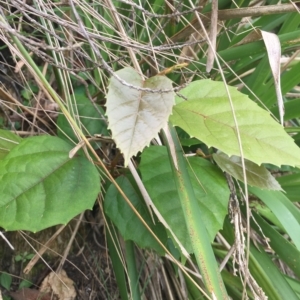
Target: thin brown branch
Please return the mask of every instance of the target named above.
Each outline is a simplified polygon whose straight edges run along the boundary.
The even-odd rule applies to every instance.
[[[255,7],[240,8],[234,9],[218,10],[218,20],[221,21],[240,18],[249,17],[254,17],[275,14],[279,14],[299,11],[300,7],[300,2],[296,2],[292,3],[278,5],[274,5]],[[197,18],[195,18],[184,28],[169,39],[173,42],[177,42],[182,39],[186,38],[195,31],[201,29],[200,25]],[[211,20],[211,12],[200,16],[204,25],[208,25]]]

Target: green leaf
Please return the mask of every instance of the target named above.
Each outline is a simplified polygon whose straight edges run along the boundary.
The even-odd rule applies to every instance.
[[[230,156],[235,155],[240,156],[240,151],[237,136],[237,129],[235,125],[230,104],[223,82],[214,82],[210,80],[201,80],[193,82],[179,93],[188,99],[188,101],[181,102],[174,107],[170,120],[175,126],[179,126],[192,136],[197,138],[206,143],[209,147],[214,146]],[[241,138],[244,155],[245,158],[254,162],[259,165],[262,163],[271,163],[278,166],[285,164],[293,166],[300,165],[300,151],[291,137],[287,135],[281,125],[274,121],[268,113],[258,106],[245,95],[236,90],[234,87],[227,86],[231,96]]]
[[[223,269],[221,274],[225,284],[229,295],[230,295],[232,299],[241,299],[243,298],[242,293],[243,289],[243,285],[241,282],[240,278],[237,276],[235,276],[227,271],[226,269]],[[252,293],[248,287],[247,290],[247,295],[251,300],[255,298],[254,297]],[[221,258],[224,259],[224,257]]]
[[[297,250],[293,244],[289,242],[289,240],[285,238],[280,234],[273,227],[254,211],[253,216],[255,220],[251,225],[256,229],[257,233],[261,235],[261,232],[263,232],[264,236],[268,237],[270,246],[272,248],[282,261],[286,263],[289,267],[294,272],[296,276],[300,277],[300,259],[299,261],[300,254],[299,250]]]
[[[254,194],[258,197],[269,207],[283,227],[286,232],[290,237],[294,243],[297,249],[300,251],[300,242],[299,238],[300,226],[300,212],[286,196],[282,192],[276,191],[271,191],[261,190],[257,188],[252,187],[248,190]]]
[[[19,144],[22,140],[22,138],[21,138],[15,134],[9,131],[0,129],[0,160],[4,158],[9,152],[12,149]]]
[[[27,280],[22,280],[19,285],[19,289],[26,288],[28,288],[32,286],[33,284],[33,283]]]
[[[5,288],[5,289],[9,291],[10,289],[10,288],[12,281],[12,276],[4,272],[5,273],[0,274],[0,282],[1,286]]]
[[[82,87],[75,89],[75,95],[76,103],[72,104],[70,110],[73,111],[76,120],[80,120],[78,123],[85,135],[89,135],[100,134],[108,137],[107,123],[104,119],[104,112],[102,108],[98,105],[92,103],[85,94],[85,89]],[[59,114],[57,122],[58,129],[58,136],[65,140],[72,140],[77,143],[78,139],[68,121],[64,114]]]
[[[261,201],[259,200],[251,200],[250,204],[249,205],[250,208],[258,213],[259,213],[259,215],[263,217],[271,223],[276,226],[278,230],[280,230],[284,232],[285,230],[284,228],[271,209]]]
[[[203,217],[199,213],[199,207],[197,193],[192,184],[193,178],[189,173],[190,167],[190,163],[184,153],[179,141],[176,130],[169,123],[168,126],[163,132],[163,140],[167,146],[169,162],[172,170],[173,178],[175,182],[177,194],[181,204],[181,208],[184,216],[184,222],[186,225],[195,258],[201,273],[206,290],[213,299],[228,299],[227,292],[219,270],[218,264],[214,255],[208,231]],[[177,240],[173,233],[172,236],[178,244],[183,252],[182,245]],[[201,184],[195,172],[194,177],[198,179],[198,184]],[[206,193],[207,191],[203,188]]]
[[[166,125],[174,103],[174,92],[150,92],[138,90],[137,88],[145,88],[153,90],[172,90],[172,83],[167,77],[161,76],[154,76],[144,81],[142,77],[132,68],[125,68],[114,73],[135,88],[126,86],[113,76],[110,82],[106,105],[109,124],[114,139],[118,147],[124,155],[125,163],[126,167],[131,157],[136,154],[149,144],[152,139],[156,137],[157,133]]]
[[[295,173],[297,174],[291,174],[283,176],[278,177],[277,179],[286,193],[286,195],[291,201],[296,202],[300,202],[300,173]]]
[[[126,279],[125,275],[127,276],[124,271],[124,257],[120,255],[124,246],[123,243],[121,249],[121,243],[118,242],[120,238],[119,233],[117,229],[109,218],[107,218],[107,226],[105,226],[105,232],[106,240],[110,258],[116,279],[116,282],[118,287],[118,291],[120,295],[120,299],[125,300],[129,300],[129,293],[127,285],[128,281]]]
[[[277,300],[287,299],[291,300],[293,299],[297,300],[298,298],[277,267],[271,259],[265,252],[262,248],[258,249],[251,244],[250,247],[250,259],[249,268],[251,273],[254,277],[258,284],[266,294],[268,297],[268,299]]]
[[[164,255],[164,251],[155,239],[143,224],[126,202],[117,189],[112,183],[106,192],[104,206],[105,212],[118,229],[125,240],[131,240],[138,244],[142,248],[147,248],[154,249],[162,255]],[[162,242],[164,245],[166,242],[166,235],[163,226],[159,223],[154,225],[145,204],[142,200],[138,192],[134,188],[129,180],[125,177],[121,175],[116,181],[141,216]]]
[[[100,190],[100,179],[97,170],[85,157],[77,155],[73,158],[69,158],[69,152],[72,148],[68,143],[56,137],[46,136],[26,138],[17,146],[13,148],[4,160],[0,161],[0,226],[8,230],[27,230],[35,232],[57,224],[65,224],[72,218],[86,209],[91,209]]]
[[[281,79],[281,85],[282,93],[285,94],[292,90],[293,88],[299,84],[300,80],[298,76],[297,75],[299,74],[300,70],[300,65],[299,61],[295,60],[293,62],[287,70],[282,74]],[[264,103],[267,107],[271,107],[274,103],[276,99],[276,97],[273,87],[272,89],[273,81],[271,80],[266,84],[260,84],[261,87],[259,93],[256,93],[257,96],[262,98]],[[295,30],[294,33],[296,32]]]
[[[300,298],[300,285],[298,280],[294,278],[289,277],[289,276],[286,275],[284,276],[286,280],[289,284],[295,293],[297,294],[299,300]]]
[[[285,112],[284,119],[287,120],[300,117],[300,99],[298,98],[299,99],[295,99],[287,101],[284,104],[285,108]],[[276,107],[274,107],[269,110],[277,117],[279,117],[278,108]]]
[[[259,166],[249,160],[245,160],[245,168],[247,180],[247,184],[264,189],[275,190],[282,190],[280,185],[276,180],[264,166]],[[242,162],[240,157],[236,156],[232,156],[229,158],[225,153],[219,152],[212,155],[215,161],[221,169],[240,181],[244,182],[243,173]]]
[[[167,154],[166,148],[161,146],[152,146],[143,151],[140,166],[143,181],[150,195],[153,202],[172,229],[177,237],[186,249],[191,253],[192,249],[190,239],[185,223],[183,212],[181,207]],[[205,224],[211,241],[213,241],[218,230],[222,227],[224,218],[227,213],[227,207],[229,196],[229,192],[225,178],[221,171],[208,161],[198,157],[192,157],[188,159],[191,168],[189,172],[195,195],[198,200],[199,215]]]

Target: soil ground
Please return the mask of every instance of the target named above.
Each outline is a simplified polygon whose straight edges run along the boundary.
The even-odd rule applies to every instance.
[[[69,277],[74,283],[78,300],[90,300],[119,299],[118,290],[116,284],[107,249],[101,245],[105,245],[105,236],[102,227],[95,222],[91,227],[91,223],[85,220],[81,224],[63,267]],[[40,259],[34,266],[29,274],[22,273],[30,260],[26,259],[16,262],[16,256],[33,253],[35,253],[19,232],[9,232],[4,234],[16,249],[12,251],[3,239],[0,240],[0,268],[2,272],[6,272],[13,277],[10,291],[17,291],[20,283],[24,279],[30,280],[33,284],[30,288],[38,288],[46,276],[51,272],[50,267],[54,270],[58,267],[71,236],[76,221],[76,217],[56,238],[50,246],[51,250],[45,252],[43,257],[48,266]],[[30,233],[25,233],[35,240],[33,241],[27,238],[35,249],[39,250],[44,243],[49,239],[59,226],[47,229],[36,234]],[[3,296],[9,296],[9,292],[1,286],[1,291]],[[26,299],[16,299],[20,300]]]

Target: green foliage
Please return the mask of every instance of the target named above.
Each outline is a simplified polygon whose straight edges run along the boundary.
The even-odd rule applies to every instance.
[[[191,137],[195,137],[210,146],[214,146],[230,155],[240,153],[237,130],[239,129],[244,156],[250,160],[245,161],[247,184],[266,189],[281,190],[280,186],[264,166],[257,166],[256,163],[272,163],[276,165],[288,164],[292,165],[299,164],[298,160],[299,149],[281,126],[272,119],[269,114],[252,102],[249,98],[232,88],[221,83],[205,80],[193,82],[180,92],[187,102],[178,97],[169,121],[185,130]],[[169,155],[163,147],[151,147],[143,151],[140,168],[144,184],[148,191],[154,204],[172,229],[179,241],[189,253],[196,251],[195,245],[191,246],[191,233],[187,222],[189,218],[184,211],[182,201],[191,201],[186,198],[176,200],[178,194],[182,187],[176,186],[173,178],[174,174],[171,170],[168,160],[168,156],[173,156],[171,160],[176,160],[177,151],[173,154],[171,149]],[[198,209],[198,218],[202,219],[212,241],[220,228],[227,213],[226,206],[229,193],[224,177],[218,169],[202,158],[193,157],[188,160],[189,177],[191,181],[193,192],[198,200],[198,208],[193,206],[193,214]],[[291,228],[299,227],[298,218],[298,213],[281,195],[278,202],[272,204],[272,212],[275,208],[282,211],[282,215],[278,220],[297,246],[295,231]],[[212,155],[220,167],[237,179],[243,181],[241,158],[236,156],[230,158],[224,154],[220,153]],[[277,296],[277,291],[271,289],[260,281],[262,273],[257,270],[252,272],[258,276],[258,282],[265,286],[267,294]],[[270,206],[269,196],[274,197],[257,189],[251,190]],[[126,122],[121,118],[115,121],[120,128],[126,128]],[[287,221],[287,216],[292,213],[296,222]],[[284,283],[284,279],[279,275],[276,281]],[[236,126],[231,105],[231,101],[237,121]],[[287,289],[288,293],[294,294],[291,289]],[[152,132],[151,138],[155,138],[155,132]],[[127,235],[122,228],[123,236]],[[264,273],[263,278],[270,275]],[[119,221],[117,227],[121,228]],[[172,242],[177,243],[176,238]],[[173,238],[172,234],[168,235]],[[284,289],[289,286],[285,285]]]
[[[8,291],[10,291],[11,286],[12,282],[12,276],[9,274],[4,272],[0,274],[0,285]],[[18,289],[27,288],[31,287],[33,285],[30,281],[26,280],[21,280],[20,285],[19,283]],[[3,298],[3,300],[9,300],[12,298],[10,297],[5,295],[1,295]]]
[[[280,272],[271,259],[261,248],[257,249],[254,245],[251,245],[250,252],[251,254],[249,267],[251,272],[269,299],[275,299],[279,300],[286,299],[299,299],[296,294],[288,283],[285,279],[282,273]]]
[[[6,130],[1,130],[0,128],[0,160],[4,158],[9,152],[12,149],[19,144],[22,140],[20,137]]]
[[[254,212],[255,222],[256,220],[257,224],[252,223],[253,228],[258,231],[258,225],[261,228],[263,233],[269,238],[269,242],[271,247],[280,258],[284,262],[285,262],[298,278],[300,275],[300,263],[299,259],[300,251],[289,241],[285,238],[272,226],[266,221],[261,216]]]
[[[27,280],[22,280],[19,285],[19,289],[26,288],[30,288],[33,284],[33,283]]]
[[[28,260],[31,260],[34,256],[34,254],[27,253],[26,250],[25,252],[15,256],[15,260],[16,262],[20,262],[20,261],[24,263],[25,262]]]
[[[134,244],[162,256],[181,249],[181,263],[185,265],[187,253],[192,254],[186,266],[197,264],[203,279],[204,292],[185,274],[185,279],[189,299],[201,299],[205,297],[227,299],[224,283],[229,295],[234,299],[250,298],[297,299],[300,292],[299,275],[299,243],[300,217],[299,208],[293,202],[299,202],[299,171],[300,161],[299,78],[300,64],[298,58],[300,17],[298,13],[288,13],[247,15],[249,22],[242,22],[236,17],[220,19],[216,50],[219,61],[208,75],[205,70],[209,48],[190,1],[174,1],[174,7],[160,0],[150,2],[137,2],[107,1],[104,6],[101,1],[87,6],[86,2],[79,2],[75,9],[63,2],[58,9],[48,5],[37,18],[34,39],[42,35],[42,42],[47,44],[47,51],[39,52],[19,34],[11,34],[10,47],[16,47],[13,54],[25,61],[29,71],[39,83],[31,83],[59,105],[60,113],[57,122],[59,139],[48,136],[22,139],[7,131],[0,131],[0,225],[8,230],[25,229],[35,231],[57,224],[65,223],[75,215],[92,206],[100,189],[100,178],[97,170],[84,155],[91,153],[105,176],[103,190],[109,249],[123,300],[140,296],[136,269]],[[281,89],[285,104],[285,129],[274,120],[279,117],[274,80],[269,66],[269,55],[256,28],[277,35],[281,43]],[[88,139],[95,134],[108,135],[107,120],[117,146],[124,155],[126,169],[120,168],[122,161],[105,159],[105,166],[99,156],[106,143],[89,146]],[[250,0],[240,1],[218,0],[219,18],[230,8],[235,12],[236,5],[247,10],[252,4]],[[42,73],[26,49],[30,49],[51,63],[51,72]],[[209,27],[211,2],[203,3],[201,14],[205,29]],[[73,147],[65,141],[71,141],[89,149],[77,153],[71,159],[69,154]],[[133,205],[141,217],[157,236],[162,245],[152,236],[128,203]],[[245,228],[249,216],[244,207],[248,205],[255,217],[249,228]],[[33,93],[23,89],[22,94],[29,106]],[[141,152],[134,162],[142,180],[134,173],[131,158]],[[3,27],[13,20],[10,15],[5,19],[5,14],[0,16]],[[119,234],[126,242],[124,260],[122,254],[124,249],[118,244]],[[78,81],[83,82],[93,96],[88,98],[84,87],[78,87]],[[292,270],[291,276],[284,275],[283,262]],[[226,264],[226,271],[218,272],[221,258]],[[280,174],[276,181],[272,175],[274,164]],[[190,38],[196,27],[200,35],[195,35],[196,45]],[[152,201],[150,208],[144,203],[148,193]],[[225,177],[223,171],[235,178],[233,184]],[[147,148],[153,138],[160,145]],[[264,4],[282,7],[276,0]],[[244,284],[248,269],[253,277]],[[245,242],[248,234],[254,241],[249,245]],[[176,96],[172,89],[184,86]],[[55,85],[49,85],[53,73],[55,77]],[[102,109],[103,98],[107,98],[106,109]],[[246,261],[245,251],[249,251],[249,266]],[[226,208],[230,197],[230,218]],[[177,133],[183,137],[179,146]],[[70,52],[70,35],[74,40]],[[267,237],[272,248],[272,253],[267,245]],[[33,1],[35,10],[41,5]],[[124,273],[124,261],[129,268]],[[184,298],[182,294],[169,298]],[[177,264],[174,274],[179,274]],[[227,257],[231,247],[233,254]],[[205,151],[202,158],[197,155]],[[168,230],[161,224],[168,224]],[[128,175],[129,169],[134,176]],[[238,271],[240,276],[233,276]]]
[[[286,194],[286,195],[291,201],[295,202],[299,202],[300,198],[300,173],[295,173],[297,174],[292,174],[283,176],[278,178],[278,180]]]
[[[250,161],[245,159],[244,161],[245,165],[246,177],[248,185],[258,187],[262,189],[281,190],[280,186],[276,180],[267,169],[263,166],[259,166],[254,163]],[[243,182],[244,181],[243,174],[243,169],[242,162],[241,158],[237,156],[233,156],[229,157],[225,154],[221,152],[213,153],[213,159],[222,170],[237,179]]]
[[[69,144],[58,138],[49,136],[41,136],[24,139],[19,145],[15,146],[5,158],[0,161],[0,177],[1,183],[0,192],[1,196],[0,207],[0,225],[7,230],[29,230],[35,232],[57,224],[64,224],[85,209],[92,208],[95,199],[100,190],[98,173],[94,166],[83,156],[78,154],[73,158],[69,158],[69,153],[72,148]]]
[[[5,288],[6,290],[10,290],[11,282],[12,284],[12,279],[11,275],[10,275],[6,273],[1,273],[0,276],[0,282],[1,286]]]
[[[300,151],[293,141],[293,139],[287,135],[283,128],[275,121],[271,117],[266,111],[262,109],[247,97],[234,88],[227,86],[226,89],[224,83],[205,80],[194,82],[180,92],[189,101],[183,101],[174,107],[170,120],[173,124],[182,128],[191,136],[199,139],[210,147],[212,146],[222,151],[230,156],[232,155],[241,156],[237,131],[239,131],[243,153],[245,158],[257,164],[270,163],[279,166],[283,165],[300,166]],[[236,123],[232,111],[233,109],[236,119]]]
[[[153,146],[144,150],[142,155],[140,167],[143,181],[154,203],[164,218],[171,227],[175,234],[186,249],[190,254],[192,251],[191,242],[184,219],[182,208],[178,196],[166,148],[157,146]],[[190,179],[198,202],[198,212],[199,218],[202,218],[208,232],[211,242],[218,231],[222,227],[224,218],[227,213],[227,208],[229,195],[229,191],[224,177],[220,171],[211,163],[199,157],[190,157],[188,161]],[[181,227],[176,225],[181,223]]]
[[[250,191],[254,194],[267,205],[277,218],[287,234],[289,235],[298,250],[300,250],[300,242],[298,234],[300,229],[300,211],[292,203],[282,192],[276,191],[269,191],[261,190],[257,188],[252,188],[251,186]]]
[[[114,185],[111,185],[107,191],[105,197],[105,212],[117,227],[125,240],[131,240],[137,243],[142,248],[150,248],[155,250],[163,256],[164,251],[154,238],[149,232],[145,226],[125,201]],[[164,245],[166,242],[166,235],[163,226],[159,223],[154,225],[145,204],[142,200],[140,195],[132,185],[130,181],[125,177],[121,176],[116,181],[130,200],[132,204],[143,219],[154,232]]]
[[[79,87],[74,91],[74,95],[75,101],[71,105],[70,110],[72,113],[74,118],[78,123],[84,133],[87,135],[101,134],[106,136],[108,135],[107,124],[104,118],[104,113],[103,109],[99,105],[91,103],[89,99],[86,95],[86,91],[84,87]],[[57,125],[59,129],[58,136],[66,140],[70,140],[78,142],[78,139],[64,114],[60,114],[57,120]]]

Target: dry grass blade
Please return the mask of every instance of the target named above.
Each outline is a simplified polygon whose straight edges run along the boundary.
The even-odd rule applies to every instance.
[[[218,0],[213,0],[212,3],[211,21],[209,33],[209,45],[208,49],[207,58],[206,71],[209,73],[213,67],[214,59],[216,51],[217,29],[218,23]]]
[[[280,79],[281,75],[280,69],[281,49],[281,47],[279,39],[277,35],[265,31],[261,31],[262,36],[267,49],[269,61],[273,76],[275,84],[275,88],[277,97],[277,102],[279,110],[280,119],[280,123],[283,125],[284,113],[284,104],[281,89]]]
[[[259,299],[264,300],[268,299],[263,290],[259,286],[254,278],[251,274],[248,268],[248,259],[245,254],[245,240],[244,233],[245,229],[244,227],[242,215],[240,210],[239,203],[236,190],[235,185],[231,176],[227,174],[225,174],[231,193],[229,205],[229,211],[230,217],[234,226],[235,242],[230,251],[233,256],[233,266],[234,274],[236,274],[236,270],[235,266],[236,262],[238,266],[238,271],[244,284],[243,297],[247,297],[247,293],[245,288],[247,284],[255,296],[255,298]]]

